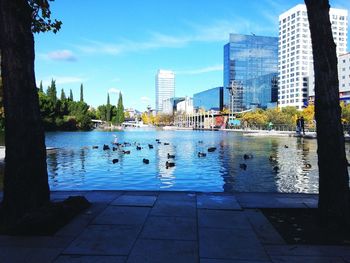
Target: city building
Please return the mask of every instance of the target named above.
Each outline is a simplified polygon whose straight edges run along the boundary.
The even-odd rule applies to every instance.
[[[205,111],[213,110],[218,111],[222,111],[224,107],[224,88],[222,87],[218,87],[200,92],[193,95],[193,106],[194,110],[198,110],[201,109]]]
[[[308,19],[305,5],[299,4],[285,12],[279,16],[279,32],[278,65],[279,86],[278,97],[278,103],[279,107],[293,106],[300,109],[308,105],[308,96],[313,96],[314,84],[313,58]],[[337,48],[337,52],[338,56],[346,53],[348,20],[348,10],[330,8],[330,18],[332,26],[333,37]]]
[[[163,100],[162,105],[163,105],[162,112],[164,114],[173,115],[177,108],[177,104],[185,100],[185,98],[183,97],[173,97],[171,98],[170,98]]]
[[[156,104],[156,108],[157,112],[162,112],[163,110],[163,101],[167,99],[171,98],[175,96],[175,75],[173,71],[167,70],[158,70],[158,71],[155,78],[155,88]]]
[[[189,97],[186,96],[184,100],[184,101],[179,102],[176,107],[176,109],[177,113],[184,114],[193,114],[193,99]]]
[[[347,104],[350,103],[350,53],[345,53],[347,54],[343,54],[338,57],[338,70],[339,90],[339,99]],[[313,87],[309,92],[308,103],[313,105],[314,101],[314,85]]]
[[[257,107],[266,108],[269,103],[277,102],[277,98],[274,96],[275,88],[275,77],[278,71],[278,38],[276,37],[250,35],[230,34],[229,42],[224,47],[224,84],[225,90],[224,101],[228,104],[231,111],[236,112]],[[225,94],[227,89],[228,95]]]

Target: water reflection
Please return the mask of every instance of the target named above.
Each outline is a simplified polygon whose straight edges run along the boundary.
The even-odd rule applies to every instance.
[[[112,133],[105,132],[71,133],[48,133],[47,138],[47,145],[61,148],[53,154],[48,154],[48,167],[51,188],[64,190],[75,189],[82,190],[87,189],[91,190],[95,189],[168,190],[214,191],[237,192],[296,192],[315,193],[318,189],[318,174],[316,148],[316,140],[308,140],[300,138],[284,137],[248,137],[241,134],[228,132],[167,131],[146,131],[142,132],[122,132],[118,134],[119,142],[131,142],[131,146],[125,146],[122,150],[131,150],[130,154],[124,154],[120,151],[102,151],[102,145],[111,143]],[[175,155],[175,167],[166,168],[167,154]],[[217,151],[210,153],[206,151],[210,147],[216,147]],[[198,157],[198,152],[207,152],[206,157]],[[251,159],[243,159],[244,154],[252,155]],[[137,150],[134,141],[141,146],[143,150]],[[146,164],[142,163],[143,158],[149,159],[150,163]],[[115,164],[111,163],[114,158],[118,158],[119,162]],[[239,167],[243,163],[248,167],[244,170]],[[148,144],[154,144],[154,149],[148,149]],[[99,149],[92,149],[91,145],[99,145]],[[154,142],[158,138],[161,144]],[[170,145],[164,145],[165,141]]]

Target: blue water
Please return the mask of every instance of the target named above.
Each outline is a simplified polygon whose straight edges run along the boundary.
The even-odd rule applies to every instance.
[[[215,131],[140,131],[136,130],[121,132],[55,132],[46,134],[46,146],[59,148],[49,152],[47,159],[48,163],[49,181],[52,190],[160,190],[235,192],[293,192],[316,193],[318,188],[318,175],[316,149],[316,140],[286,137],[247,137],[239,133]],[[131,151],[130,155],[125,155],[119,151],[102,151],[103,144],[109,144],[112,149],[113,135],[117,135],[119,142],[128,142],[133,145],[123,148]],[[167,169],[165,165],[168,153],[175,156],[175,166]],[[198,152],[206,152],[208,156],[201,158],[197,157]],[[247,153],[253,155],[252,159],[244,160],[243,155]],[[211,153],[207,152],[208,147],[217,147],[216,151]],[[246,171],[239,167],[243,162],[247,165]],[[268,159],[271,154],[277,159],[272,162]],[[143,150],[137,151],[135,143],[141,146]],[[142,162],[143,158],[149,159],[149,165]],[[114,158],[120,159],[117,164],[111,163]],[[149,149],[147,144],[153,144],[155,149]],[[100,149],[92,149],[92,145],[98,145]],[[280,169],[276,172],[272,168],[277,166]],[[163,144],[156,144],[156,139],[160,140]],[[304,164],[311,164],[311,168],[306,168]],[[163,145],[164,141],[170,145]]]

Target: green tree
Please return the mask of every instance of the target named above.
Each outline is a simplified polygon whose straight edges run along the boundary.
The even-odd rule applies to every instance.
[[[39,90],[39,91],[43,93],[44,92],[43,88],[42,81],[40,81]]]
[[[70,92],[69,99],[70,101],[74,101],[73,94],[72,90],[70,88]]]
[[[315,115],[317,130],[317,134],[319,177],[319,197],[318,208],[322,219],[325,223],[341,227],[345,225],[349,226],[350,218],[350,206],[348,164],[346,157],[343,129],[341,121],[341,109],[339,103],[339,88],[336,47],[333,39],[329,13],[330,6],[328,0],[305,0],[307,10],[312,43],[315,81]]]
[[[66,100],[66,96],[63,88],[61,89],[61,93],[60,100],[62,101]]]
[[[46,159],[46,150],[44,132],[40,116],[37,90],[34,71],[34,60],[35,56],[33,32],[58,31],[62,22],[51,19],[49,0],[0,0],[0,29],[1,73],[3,78],[5,118],[6,156],[4,178],[4,192],[2,206],[5,224],[12,224],[28,213],[50,202],[50,195],[48,181]]]
[[[56,85],[56,81],[52,79],[51,82],[50,86],[48,88],[46,94],[47,92],[47,95],[55,105],[57,101],[57,94]]]
[[[80,101],[83,102],[84,101],[83,94],[83,85],[81,82],[80,91]]]
[[[112,118],[111,113],[112,108],[111,110],[110,100],[109,93],[107,94],[107,98],[106,113],[106,121],[109,121],[107,122],[111,121],[111,116]]]
[[[123,123],[125,119],[124,113],[124,109],[122,95],[120,91],[117,105],[116,119],[116,123],[119,124]]]

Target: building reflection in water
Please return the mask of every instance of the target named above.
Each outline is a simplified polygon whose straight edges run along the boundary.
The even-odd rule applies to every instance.
[[[158,178],[160,182],[160,189],[164,189],[173,187],[175,183],[175,176],[174,174],[176,170],[176,166],[167,168],[166,166],[166,162],[174,162],[174,160],[170,159],[167,158],[168,153],[172,155],[176,155],[175,147],[172,145],[164,145],[163,142],[161,146],[160,144],[156,149],[156,159],[158,166],[158,172],[159,170]]]

